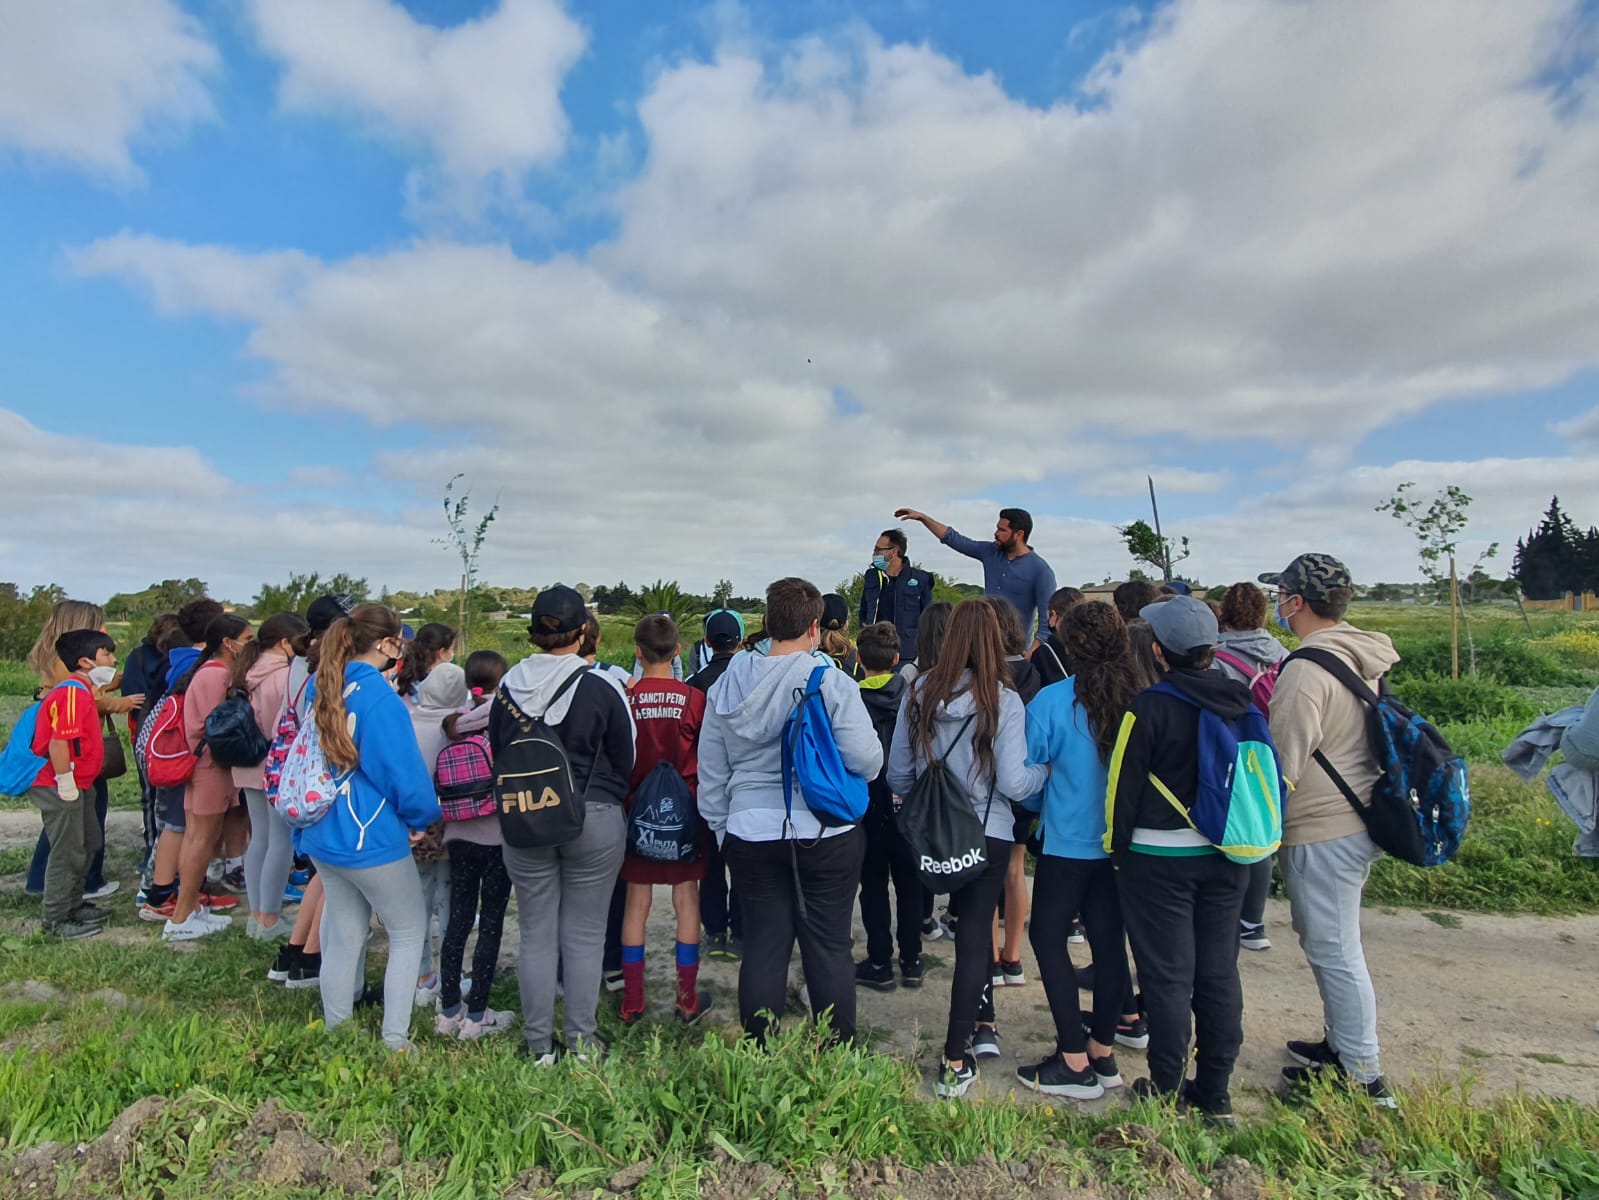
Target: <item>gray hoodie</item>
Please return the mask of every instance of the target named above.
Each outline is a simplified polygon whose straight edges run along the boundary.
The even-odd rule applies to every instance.
[[[1252,667],[1251,674],[1246,675],[1232,664],[1217,657],[1213,667],[1228,677],[1250,686],[1252,674],[1284,659],[1289,653],[1286,647],[1269,632],[1263,628],[1250,630],[1226,631],[1220,633],[1217,648],[1241,659]]]
[[[1049,776],[1048,767],[1027,762],[1026,711],[1019,695],[1009,687],[1001,688],[999,721],[993,748],[995,774],[992,778],[980,768],[975,752],[975,720],[958,742],[952,744],[959,728],[977,707],[970,692],[958,690],[969,685],[970,673],[963,673],[956,695],[936,711],[933,750],[965,785],[979,820],[986,816],[987,837],[1007,841],[1013,840],[1015,817],[1009,806],[1040,793]],[[907,709],[927,679],[923,676],[914,681],[906,691],[895,730],[888,763],[887,782],[895,795],[906,795],[928,762],[913,738]]]
[[[785,814],[781,741],[783,727],[815,666],[833,664],[825,655],[799,653],[768,657],[745,653],[735,656],[708,694],[708,706],[699,741],[699,810],[720,843],[729,832],[745,841],[772,841],[782,839]],[[883,750],[855,681],[837,668],[827,670],[820,690],[843,762],[849,770],[867,780],[876,777],[883,763]],[[807,807],[796,782],[793,797],[794,836],[809,840],[823,834],[823,829]],[[852,827],[826,830],[830,836]]]

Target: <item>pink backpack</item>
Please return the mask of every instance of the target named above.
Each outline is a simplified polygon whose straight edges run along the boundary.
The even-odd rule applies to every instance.
[[[1219,648],[1214,653],[1215,659],[1232,667],[1246,677],[1252,700],[1256,708],[1264,715],[1268,715],[1281,663],[1272,663],[1258,669],[1240,656]]]
[[[498,810],[494,794],[494,776],[488,739],[481,735],[472,735],[450,743],[441,751],[436,762],[435,781],[443,821],[450,822],[471,820],[495,814]]]
[[[276,807],[283,769],[300,727],[298,704],[302,702],[310,680],[309,676],[301,684],[296,697],[285,693],[285,700],[263,768],[265,797],[270,804]]]

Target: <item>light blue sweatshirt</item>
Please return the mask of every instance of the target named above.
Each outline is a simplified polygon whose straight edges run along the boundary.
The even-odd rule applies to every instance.
[[[963,673],[953,698],[937,710],[932,749],[966,787],[978,819],[985,821],[988,838],[1013,841],[1015,819],[1010,802],[1023,800],[1041,790],[1049,773],[1046,767],[1031,765],[1027,760],[1026,710],[1018,694],[1008,687],[1001,687],[999,721],[993,748],[994,776],[983,771],[975,752],[975,719],[956,742],[957,732],[976,707],[973,697],[961,689],[969,686],[970,672]],[[906,690],[894,732],[886,778],[895,795],[906,795],[928,762],[913,738],[908,710],[929,677],[920,675]]]
[[[347,868],[383,866],[411,855],[408,832],[424,830],[442,818],[430,771],[423,760],[407,706],[380,672],[368,663],[352,662],[345,669],[346,709],[353,719],[352,736],[360,759],[347,792],[318,823],[296,832],[296,847],[315,860]],[[301,722],[314,720],[314,700],[320,676],[313,676],[307,690]]]
[[[781,742],[783,728],[815,666],[828,666],[820,691],[843,762],[849,771],[869,781],[880,772],[883,760],[882,746],[854,680],[823,655],[794,653],[771,657],[747,653],[736,655],[710,690],[698,751],[698,809],[720,843],[728,832],[746,841],[769,841],[782,839],[785,814]],[[793,798],[794,836],[808,841],[825,833],[807,806],[796,781]],[[826,829],[829,836],[853,829],[854,825]]]
[[[1069,677],[1042,689],[1027,708],[1027,744],[1030,761],[1050,764],[1050,776],[1042,792],[1025,801],[1025,807],[1042,813],[1038,833],[1045,855],[1074,859],[1096,860],[1108,857],[1104,849],[1108,768],[1100,757],[1085,710],[1075,702],[1075,678]]]

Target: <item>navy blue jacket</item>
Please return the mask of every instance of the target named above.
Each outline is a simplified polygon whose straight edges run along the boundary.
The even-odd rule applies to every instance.
[[[902,662],[914,661],[917,653],[917,628],[922,613],[934,603],[934,578],[931,572],[906,564],[897,577],[870,566],[865,573],[859,616],[861,627],[878,621],[884,586],[892,590],[893,620],[900,637],[900,654]]]

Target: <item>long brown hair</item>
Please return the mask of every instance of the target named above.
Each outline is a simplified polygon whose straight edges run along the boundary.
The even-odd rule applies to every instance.
[[[1163,673],[1154,656],[1155,637],[1149,622],[1142,618],[1134,618],[1126,621],[1134,672],[1142,687],[1152,686],[1160,681]]]
[[[321,638],[317,688],[314,711],[322,752],[329,764],[342,770],[352,770],[359,764],[359,755],[349,728],[344,698],[346,665],[355,658],[369,652],[385,638],[401,638],[403,624],[395,610],[381,604],[367,603],[355,607],[348,616],[336,620]]]
[[[1075,704],[1082,706],[1102,762],[1108,763],[1124,716],[1134,698],[1145,685],[1135,663],[1126,624],[1114,606],[1096,600],[1075,605],[1059,619],[1059,632],[1068,654],[1075,666]]]
[[[70,672],[64,672],[55,651],[55,643],[65,633],[80,630],[98,630],[106,624],[104,609],[87,601],[69,600],[58,601],[53,607],[34,644],[27,655],[27,665],[36,675],[42,685],[51,685]]]
[[[202,666],[216,659],[221,652],[225,641],[238,638],[250,628],[250,622],[235,614],[223,613],[213,618],[207,627],[205,640],[200,653],[186,672],[174,682],[168,693],[172,695],[184,695]]]
[[[303,653],[309,637],[309,625],[298,613],[286,612],[268,617],[258,629],[256,638],[246,645],[235,659],[229,681],[229,688],[248,688],[248,676],[264,652],[273,648],[287,638],[295,644],[295,653]]]
[[[974,756],[982,770],[992,778],[995,768],[993,749],[998,730],[1002,686],[1008,686],[1009,672],[1000,625],[992,607],[980,598],[970,598],[953,608],[936,663],[916,679],[907,712],[914,740],[926,762],[934,758],[934,734],[939,708],[968,690],[975,701]],[[963,687],[960,677],[969,670],[971,675]]]

